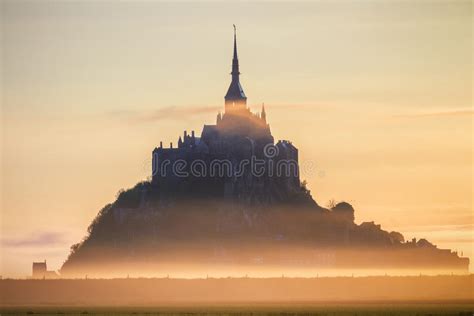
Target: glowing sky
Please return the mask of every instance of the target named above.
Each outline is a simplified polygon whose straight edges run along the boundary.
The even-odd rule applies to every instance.
[[[472,3],[468,1],[368,1],[338,1],[293,3],[269,2],[232,4],[228,2],[193,3],[89,1],[84,2],[36,1],[1,1],[1,160],[1,276],[23,276],[29,275],[32,261],[47,259],[52,269],[59,269],[71,245],[81,240],[89,223],[104,204],[113,201],[118,189],[130,187],[150,174],[151,150],[160,143],[175,142],[184,129],[200,132],[203,124],[214,122],[230,80],[233,22],[237,25],[242,85],[253,110],[259,110],[263,101],[275,139],[290,139],[299,149],[302,166],[313,163],[317,168],[303,168],[302,179],[306,179],[315,199],[324,206],[331,199],[349,201],[356,208],[356,223],[374,220],[388,230],[400,230],[407,237],[427,238],[439,246],[460,250],[474,260],[473,246],[472,73]]]

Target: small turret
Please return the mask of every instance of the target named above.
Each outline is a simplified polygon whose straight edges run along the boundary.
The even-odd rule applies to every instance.
[[[186,146],[189,144],[189,137],[190,139],[189,134],[188,136],[186,129],[183,134],[183,145]]]
[[[164,142],[160,141],[160,148],[163,148],[163,143]]]
[[[181,137],[180,135],[178,142],[178,148],[181,148],[183,144],[183,142]]]
[[[222,115],[220,111],[217,116],[217,120],[216,121],[218,125],[220,123],[222,119]]]
[[[264,103],[262,103],[262,107],[261,114],[260,116],[262,120],[266,123],[266,114],[265,110]]]

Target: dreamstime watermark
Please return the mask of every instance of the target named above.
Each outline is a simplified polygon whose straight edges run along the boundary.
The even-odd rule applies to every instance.
[[[272,144],[267,144],[263,150],[263,159],[253,155],[249,158],[237,160],[225,159],[195,159],[192,157],[188,160],[176,157],[162,158],[159,153],[153,153],[152,166],[152,176],[185,178],[190,177],[200,178],[205,177],[224,177],[229,178],[233,177],[237,178],[246,176],[250,174],[254,177],[273,177],[290,178],[299,177],[301,173],[305,176],[310,176],[314,174],[316,170],[316,164],[312,161],[305,161],[299,164],[296,157],[291,157],[291,154],[287,155],[280,155],[280,151],[279,147]]]

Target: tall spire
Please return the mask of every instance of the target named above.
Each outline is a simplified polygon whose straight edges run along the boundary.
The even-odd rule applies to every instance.
[[[239,68],[239,64],[237,51],[236,28],[234,24],[234,46],[232,64],[232,70],[231,74],[232,76],[232,80],[226,95],[225,98],[225,102],[226,108],[236,106],[245,108],[246,104],[246,97],[241,86],[239,78],[240,73]]]
[[[238,81],[240,73],[239,70],[239,65],[237,51],[236,31],[236,27],[235,24],[233,25],[234,29],[234,48],[233,52],[232,69],[232,79],[233,81],[235,76]]]

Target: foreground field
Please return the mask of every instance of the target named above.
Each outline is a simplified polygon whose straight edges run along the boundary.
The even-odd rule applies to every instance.
[[[1,315],[39,314],[48,315],[54,314],[127,315],[284,315],[474,315],[474,275],[458,276],[379,277],[272,278],[172,279],[72,279],[46,280],[0,280],[1,303],[0,308]]]
[[[280,304],[242,304],[205,306],[207,305],[194,305],[150,307],[55,307],[6,308],[2,310],[2,315],[121,315],[125,316],[132,315],[182,315],[191,316],[204,315],[208,316],[215,315],[227,315],[238,316],[249,315],[256,316],[270,315],[274,316],[281,315],[287,316],[294,315],[317,315],[322,316],[327,315],[336,316],[357,315],[361,316],[378,315],[406,316],[411,315],[441,315],[472,316],[474,311],[474,304],[467,302],[463,303],[457,302],[393,303],[322,303],[315,304],[296,303]]]

